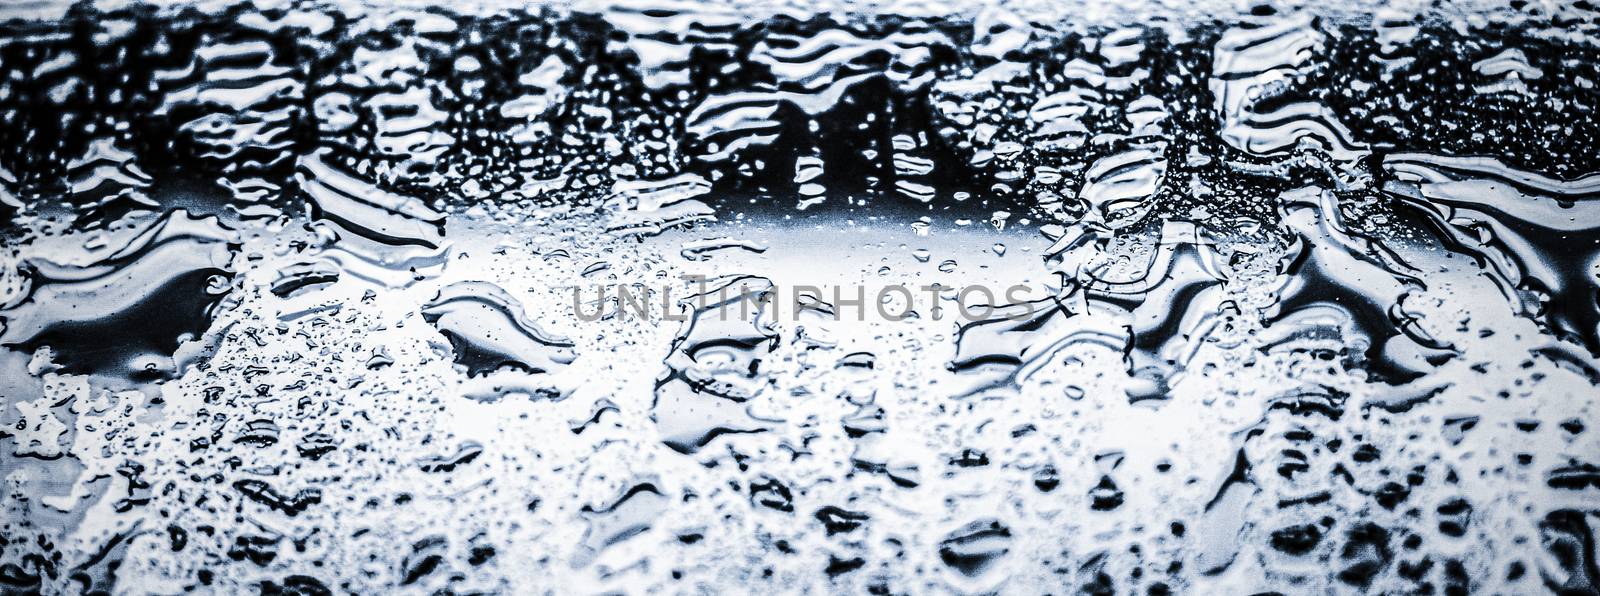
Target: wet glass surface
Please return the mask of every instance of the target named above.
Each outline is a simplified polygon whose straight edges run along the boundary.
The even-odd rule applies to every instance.
[[[1600,118],[1600,10],[1590,2],[1132,4],[907,2],[882,4],[631,2],[602,4],[231,2],[67,4],[47,0],[0,6],[0,591],[31,593],[650,593],[1595,593],[1600,505]]]

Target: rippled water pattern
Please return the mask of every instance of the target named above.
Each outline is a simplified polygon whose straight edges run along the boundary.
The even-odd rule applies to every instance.
[[[542,7],[461,3],[414,9],[283,1],[94,5],[38,0],[0,8],[0,591],[26,593],[1176,593],[1593,594],[1600,590],[1600,418],[1600,10],[1589,0],[1458,6],[1428,4],[881,4],[868,7],[670,2]]]

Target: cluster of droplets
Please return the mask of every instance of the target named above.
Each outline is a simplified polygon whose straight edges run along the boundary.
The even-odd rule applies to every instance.
[[[7,463],[0,501],[0,583],[19,591],[393,591],[725,590],[730,586],[853,591],[1161,592],[1515,592],[1593,589],[1600,445],[1589,425],[1600,374],[1600,186],[1595,159],[1596,14],[1584,3],[1462,11],[1394,5],[1355,15],[1254,3],[1184,25],[1080,22],[996,6],[939,16],[645,5],[586,10],[408,11],[339,6],[73,9],[54,22],[10,20],[0,28],[0,211],[8,218],[0,258],[0,441]],[[961,286],[1026,289],[974,304]]]

